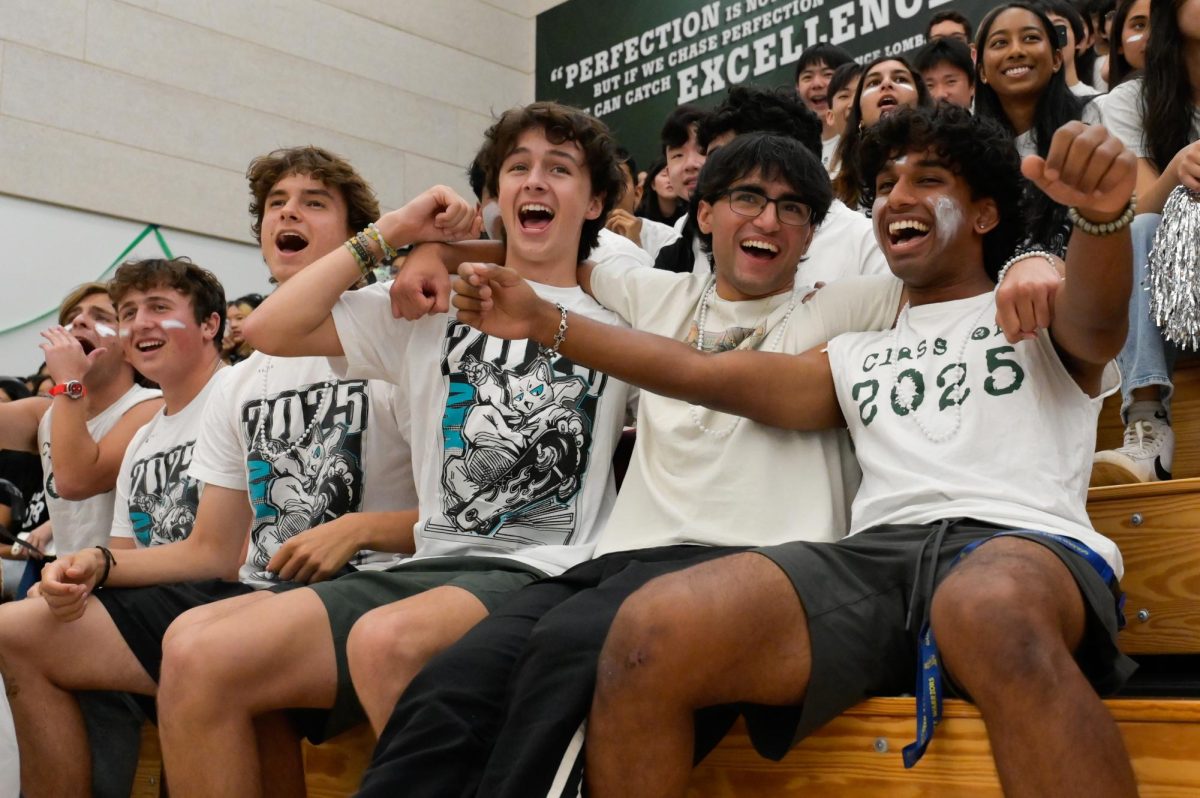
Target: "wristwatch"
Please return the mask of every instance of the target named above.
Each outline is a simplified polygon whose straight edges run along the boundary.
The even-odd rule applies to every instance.
[[[50,389],[49,394],[52,398],[64,393],[68,397],[75,400],[82,398],[86,392],[84,384],[78,380],[71,380],[55,385]]]

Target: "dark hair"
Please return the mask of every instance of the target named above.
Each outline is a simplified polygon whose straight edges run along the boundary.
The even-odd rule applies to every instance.
[[[939,103],[931,108],[902,109],[885,117],[864,136],[860,150],[860,164],[865,181],[864,200],[869,205],[874,203],[876,178],[888,161],[909,152],[931,150],[968,184],[973,199],[990,198],[997,204],[998,225],[983,237],[984,268],[994,281],[1003,262],[1012,255],[1025,233],[1020,204],[1023,190],[1019,158],[1011,136],[993,120],[972,116],[966,109],[947,103]]]
[[[692,219],[697,217],[699,202],[703,200],[711,204],[738,181],[756,173],[765,180],[785,182],[790,185],[797,198],[812,209],[811,224],[814,229],[824,220],[833,198],[826,171],[817,155],[795,137],[756,132],[737,136],[732,142],[717,149],[702,168],[690,202]],[[712,235],[698,230],[704,252],[711,253]]]
[[[560,144],[572,140],[583,153],[585,166],[590,178],[592,196],[602,196],[602,211],[596,219],[584,219],[577,254],[577,260],[584,260],[598,242],[599,231],[623,191],[624,181],[615,152],[615,143],[606,125],[594,117],[580,110],[553,102],[542,101],[508,110],[485,132],[485,143],[477,156],[486,176],[486,187],[493,196],[499,196],[499,177],[501,165],[516,147],[521,133],[539,127],[551,143]]]
[[[694,125],[698,127],[708,114],[708,111],[697,106],[689,104],[682,104],[673,109],[666,118],[660,133],[660,140],[664,154],[666,149],[683,146],[688,140]]]
[[[635,158],[627,148],[618,145],[615,150],[617,160],[619,165],[626,167],[636,183],[638,172]]]
[[[1190,83],[1184,57],[1183,35],[1178,24],[1178,9],[1180,4],[1174,0],[1151,0],[1150,38],[1147,43],[1145,74],[1142,85],[1143,113],[1143,135],[1149,157],[1161,173],[1177,153],[1188,145],[1191,130],[1194,87]]]
[[[156,288],[172,288],[190,299],[197,324],[205,323],[215,312],[220,319],[212,344],[220,352],[226,321],[226,301],[223,286],[213,273],[195,264],[185,256],[172,259],[147,259],[124,262],[116,271],[107,289],[114,305],[118,307],[125,295],[134,290],[147,291]]]
[[[6,393],[11,401],[15,401],[32,396],[32,392],[26,384],[20,378],[4,376],[0,378],[0,389]]]
[[[917,52],[913,60],[913,66],[921,75],[943,63],[948,63],[951,67],[961,70],[967,75],[970,85],[974,85],[976,80],[975,65],[971,58],[970,49],[967,45],[956,39],[942,37],[930,41]]]
[[[1122,0],[1118,4],[1113,18],[1111,30],[1115,31],[1114,40],[1110,44],[1108,85],[1110,90],[1136,74],[1140,74],[1139,70],[1130,64],[1125,54],[1119,50],[1123,49],[1122,33],[1124,25],[1136,0]]]
[[[1033,138],[1037,154],[1043,157],[1047,156],[1054,133],[1067,122],[1081,119],[1086,100],[1073,94],[1067,86],[1064,70],[1060,69],[1052,74],[1037,103],[1033,123]],[[1022,0],[1011,0],[989,12],[980,26],[977,53],[977,68],[981,77],[976,88],[975,115],[994,120],[1015,137],[1017,132],[1009,119],[995,90],[983,80],[983,58],[990,29],[998,15],[1009,9],[1015,8],[1027,11],[1037,18],[1052,48],[1056,50],[1056,34],[1050,21],[1041,7]],[[1025,206],[1028,225],[1036,241],[1050,242],[1063,226],[1066,210],[1031,185]]]
[[[852,81],[861,76],[863,72],[863,66],[854,61],[851,61],[840,66],[836,69],[830,79],[827,91],[827,95],[832,106],[832,97],[847,86]]]
[[[1094,82],[1095,62],[1097,55],[1094,47],[1089,47],[1084,50],[1076,53],[1075,60],[1077,77],[1083,82],[1091,86]],[[1070,0],[1073,6],[1079,14],[1087,35],[1093,35],[1095,30],[1089,10],[1089,0]],[[1080,47],[1081,41],[1077,36],[1076,47]]]
[[[795,139],[819,157],[821,153],[821,137],[822,125],[816,114],[803,103],[792,89],[770,89],[751,86],[733,86],[729,91],[724,101],[714,109],[700,125],[697,135],[698,143],[706,150],[713,139],[731,131],[736,135],[751,133],[771,133]]]
[[[347,228],[353,231],[361,230],[381,216],[376,194],[348,161],[322,148],[310,146],[276,150],[252,160],[246,174],[252,196],[248,212],[255,218],[251,228],[255,240],[261,243],[261,226],[266,207],[266,197],[279,181],[291,175],[304,175],[340,192],[348,209]]]
[[[827,43],[819,43],[803,50],[794,70],[793,84],[798,81],[801,74],[805,69],[822,63],[831,69],[835,69],[844,64],[854,60],[852,55],[846,50],[836,45]]]
[[[840,163],[840,170],[833,183],[834,192],[843,202],[852,207],[860,204],[864,179],[860,169],[858,151],[863,133],[860,106],[866,75],[876,65],[892,60],[903,65],[912,77],[917,96],[917,106],[924,107],[932,105],[933,101],[921,76],[903,56],[882,56],[874,59],[864,67],[863,79],[858,84],[842,138],[834,155],[834,162]]]
[[[666,224],[671,225],[686,212],[685,203],[677,200],[674,213],[668,216],[663,215],[659,206],[658,197],[654,184],[657,175],[665,169],[666,165],[665,159],[660,157],[652,163],[648,171],[641,200],[635,211],[636,216]]]
[[[949,21],[960,24],[964,29],[968,40],[972,39],[972,26],[968,18],[959,12],[952,10],[943,10],[933,14],[929,19],[926,30],[926,38],[929,38],[932,29],[934,25],[944,22]]]
[[[486,185],[486,176],[477,156],[472,161],[468,167],[467,172],[468,182],[479,203],[483,202],[483,195]]]
[[[237,298],[227,303],[227,306],[238,305],[245,305],[253,309],[259,308],[265,298],[259,293],[250,293]]]

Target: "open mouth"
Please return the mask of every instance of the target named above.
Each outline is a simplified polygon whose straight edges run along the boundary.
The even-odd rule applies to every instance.
[[[88,355],[96,349],[96,346],[91,341],[84,338],[75,338],[80,344],[85,355]]]
[[[1032,71],[1032,67],[1025,64],[1019,64],[1007,67],[1002,70],[1002,74],[1010,78],[1017,78],[1022,77]]]
[[[898,100],[894,95],[888,94],[884,94],[879,99],[876,106],[882,115],[896,110],[900,105]]]
[[[780,248],[773,243],[760,239],[746,239],[740,243],[740,250],[752,259],[765,261],[771,259],[778,255]]]
[[[527,230],[538,231],[546,229],[551,223],[554,217],[554,211],[547,206],[537,203],[527,203],[520,206],[518,210],[518,220],[522,228]]]
[[[302,235],[298,233],[290,231],[286,231],[278,234],[275,240],[275,245],[278,251],[287,254],[293,254],[304,250],[308,245],[308,240]]]
[[[155,351],[161,348],[165,345],[165,341],[161,340],[144,340],[136,344],[136,349],[140,352],[148,352]]]
[[[887,228],[889,243],[894,247],[904,248],[910,246],[914,246],[920,241],[926,238],[931,230],[928,224],[915,220],[903,220],[890,223]]]

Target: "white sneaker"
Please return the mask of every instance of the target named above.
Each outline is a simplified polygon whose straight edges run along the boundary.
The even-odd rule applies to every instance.
[[[1123,447],[1095,453],[1090,483],[1092,487],[1166,480],[1170,480],[1174,446],[1174,432],[1165,420],[1154,419],[1133,421],[1125,429]]]

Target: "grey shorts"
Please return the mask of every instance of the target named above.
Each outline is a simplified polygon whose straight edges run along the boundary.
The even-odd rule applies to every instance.
[[[831,544],[790,543],[755,550],[773,561],[787,574],[806,611],[812,654],[811,675],[803,704],[795,707],[745,706],[744,710],[751,739],[761,755],[779,760],[794,744],[868,696],[910,694],[915,687],[917,639],[932,592],[925,586],[931,561],[936,563],[935,587],[947,575],[963,548],[975,541],[985,539],[1005,528],[960,518],[950,523],[935,559],[921,547],[937,525],[892,525],[873,528]],[[1119,586],[1105,583],[1086,559],[1051,539],[1030,532],[1016,535],[1040,544],[1055,553],[1072,573],[1084,599],[1088,625],[1075,657],[1083,672],[1101,695],[1117,691],[1137,667],[1133,661],[1119,651],[1116,642],[1119,614]],[[907,625],[913,583],[922,582],[915,596],[912,625]]]
[[[322,601],[328,614],[332,634],[337,670],[337,690],[334,706],[329,710],[294,710],[292,717],[309,741],[320,743],[364,721],[365,717],[350,678],[346,652],[346,642],[352,626],[369,610],[414,596],[436,587],[451,586],[466,590],[480,600],[490,614],[511,593],[546,575],[513,559],[465,556],[432,558],[394,567],[385,571],[361,571],[330,581],[309,585]]]

